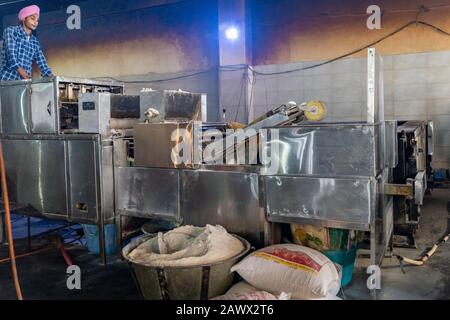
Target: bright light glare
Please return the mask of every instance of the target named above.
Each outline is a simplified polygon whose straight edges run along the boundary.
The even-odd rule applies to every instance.
[[[235,40],[238,39],[239,35],[238,29],[234,27],[231,27],[226,30],[226,35],[227,39],[231,40]]]

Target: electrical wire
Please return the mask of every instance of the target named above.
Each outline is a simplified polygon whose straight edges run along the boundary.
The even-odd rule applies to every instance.
[[[129,84],[141,84],[156,83],[165,82],[182,79],[193,77],[199,75],[220,71],[227,72],[233,72],[243,70],[251,66],[245,65],[239,65],[235,66],[225,66],[218,68],[211,68],[204,70],[184,75],[177,76],[169,78],[148,80],[123,80],[116,78],[107,76],[103,77],[96,77],[92,79],[99,80],[105,80],[105,79],[124,83]]]
[[[423,25],[431,28],[447,36],[450,36],[450,33],[446,31],[441,28],[424,21],[412,21],[408,23],[384,36],[375,41],[360,48],[352,51],[343,55],[337,57],[315,65],[279,72],[262,72],[254,70],[254,73],[257,75],[265,76],[286,74],[298,72],[307,70],[323,66],[359,53],[372,47],[403,31],[404,30],[413,25]]]
[[[112,77],[97,77],[93,79],[107,79],[128,84],[144,84],[165,82],[188,78],[217,71],[230,72],[241,71],[247,69],[252,70],[254,82],[258,81],[256,76],[269,76],[287,74],[314,69],[346,58],[368,49],[392,37],[413,25],[422,25],[433,29],[446,36],[450,36],[450,32],[448,32],[439,27],[427,22],[419,20],[415,20],[409,22],[401,27],[378,39],[364,46],[332,59],[319,63],[310,66],[277,72],[263,72],[255,70],[252,66],[248,65],[224,66],[217,68],[212,68],[205,70],[184,75],[169,78],[148,80],[123,80]],[[249,84],[253,84],[252,83],[249,78]]]
[[[327,65],[354,55],[364,51],[392,37],[413,25],[422,25],[431,28],[444,35],[450,36],[450,32],[448,32],[441,28],[430,23],[416,19],[416,20],[410,22],[395,30],[373,42],[362,47],[345,54],[329,60],[309,66],[305,67],[282,71],[274,72],[263,72],[255,70],[252,66],[247,66],[253,73],[254,82],[256,82],[259,76],[271,76],[289,74],[295,73],[312,69]],[[424,11],[420,10],[419,14]],[[252,85],[251,90],[255,87]]]
[[[417,8],[407,9],[387,9],[381,10],[382,15],[393,14],[417,13],[418,10],[422,12],[427,12],[437,10],[442,10],[449,9],[450,5],[446,5],[428,6],[422,5]],[[358,12],[360,13],[350,13],[334,14],[326,12],[322,12],[315,15],[302,16],[303,19],[329,18],[338,18],[361,17],[368,17],[369,14],[365,12],[364,13]],[[271,24],[265,24],[265,27]]]
[[[164,82],[182,79],[193,77],[198,75],[205,74],[210,72],[214,69],[209,69],[207,70],[201,71],[185,75],[178,76],[170,78],[161,79],[149,80],[134,80],[130,81],[122,80],[112,77],[100,77],[92,78],[98,80],[107,79],[124,83],[133,84],[140,84],[155,83]]]
[[[259,76],[263,77],[296,73],[299,72],[309,70],[333,63],[364,51],[392,37],[413,25],[422,25],[430,28],[446,36],[450,36],[450,33],[439,27],[427,22],[418,19],[419,15],[417,14],[416,20],[412,21],[376,40],[360,48],[351,51],[345,54],[320,63],[305,67],[276,72],[263,72],[255,70],[252,66],[243,64],[234,66],[222,66],[218,68],[212,68],[205,70],[175,77],[162,79],[146,80],[132,80],[126,81],[111,77],[99,77],[95,79],[108,79],[125,83],[126,84],[144,84],[159,83],[188,78],[212,72],[232,72],[246,70],[250,70],[252,73],[253,82],[247,72],[247,83],[251,86],[250,99],[253,100],[253,90]],[[235,115],[235,121],[237,121],[241,107],[241,103],[242,93],[239,95],[239,103]],[[418,12],[418,14],[424,11],[422,6]],[[243,89],[244,84],[242,84],[241,93]]]
[[[313,69],[344,59],[366,50],[392,37],[413,25],[422,25],[430,28],[446,36],[450,36],[450,33],[439,27],[427,22],[420,20],[418,20],[419,14],[423,12],[424,8],[422,5],[419,10],[415,20],[408,23],[380,38],[360,48],[351,51],[345,54],[320,63],[305,67],[276,72],[263,72],[255,70],[252,66],[248,65],[224,66],[217,68],[212,68],[205,70],[175,77],[162,79],[146,80],[132,80],[126,81],[111,77],[99,77],[94,79],[108,79],[125,83],[126,84],[146,84],[166,82],[175,80],[184,79],[216,71],[223,72],[232,72],[245,70],[249,70],[252,72],[253,82],[247,74],[247,81],[251,88],[250,97],[251,101],[253,98],[253,93],[254,85],[257,81],[259,76],[270,76],[290,74]],[[240,109],[240,101],[235,116],[235,120],[236,122]],[[432,6],[425,9],[434,9]],[[240,94],[239,100],[241,100],[241,96]]]
[[[426,12],[436,10],[449,9],[450,7],[450,5],[445,5],[429,6],[421,5],[418,9],[419,10],[423,12]],[[417,12],[417,9],[392,9],[393,10],[386,10],[383,12],[388,13],[413,13]]]

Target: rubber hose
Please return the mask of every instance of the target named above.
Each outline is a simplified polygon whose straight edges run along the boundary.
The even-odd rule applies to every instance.
[[[5,210],[5,215],[7,234],[8,241],[9,247],[9,251],[11,262],[12,275],[18,301],[19,300],[23,300],[22,291],[20,285],[17,269],[13,238],[12,232],[11,217],[9,204],[9,200],[7,188],[6,175],[2,144],[0,141],[0,162],[1,184],[4,204]]]
[[[431,249],[420,258],[415,260],[405,257],[399,255],[395,255],[399,260],[399,261],[407,263],[416,266],[421,266],[428,262],[431,257],[435,254],[440,245],[447,242],[450,238],[450,234],[449,234],[445,236],[440,240],[433,245]]]

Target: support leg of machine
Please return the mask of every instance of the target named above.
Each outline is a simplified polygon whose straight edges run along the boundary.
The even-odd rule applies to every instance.
[[[373,301],[376,301],[377,299],[377,291],[376,289],[372,289],[371,292],[371,297]]]
[[[116,239],[117,257],[122,260],[123,260],[122,253],[122,217],[119,213],[116,217]]]
[[[31,252],[32,249],[31,244],[31,217],[29,216],[27,216],[27,248],[28,252]]]
[[[101,260],[103,265],[106,265],[106,252],[105,233],[104,222],[103,217],[103,213],[100,218],[99,231],[99,244],[100,254]]]

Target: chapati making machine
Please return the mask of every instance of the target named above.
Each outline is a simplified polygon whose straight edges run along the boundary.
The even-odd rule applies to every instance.
[[[122,217],[134,217],[169,221],[174,224],[188,224],[200,226],[218,224],[245,238],[257,248],[279,242],[279,225],[298,223],[366,231],[370,234],[370,263],[379,266],[390,243],[393,229],[393,197],[398,191],[393,183],[393,170],[398,165],[397,122],[384,120],[382,72],[382,60],[370,48],[368,58],[367,121],[358,123],[318,123],[326,113],[321,102],[301,103],[290,102],[265,114],[239,131],[230,131],[231,125],[206,123],[206,99],[205,95],[171,90],[142,92],[139,96],[125,96],[121,83],[97,82],[80,79],[57,78],[49,80],[0,84],[1,98],[2,139],[5,151],[10,192],[15,202],[25,205],[37,215],[81,223],[95,223],[103,230],[105,223],[117,223],[119,249],[122,235]],[[256,152],[246,151],[254,142],[257,146]],[[99,232],[103,250],[104,236]]]
[[[384,190],[392,182],[392,169],[397,166],[397,122],[384,120],[381,59],[372,48],[368,56],[368,84],[367,121],[359,123],[329,123],[305,122],[307,113],[313,121],[318,121],[324,113],[317,102],[299,104],[289,103],[267,113],[243,129],[244,134],[228,131],[223,127],[203,132],[215,127],[202,122],[200,98],[178,99],[179,104],[184,106],[184,115],[176,116],[175,99],[162,99],[164,110],[153,123],[139,124],[134,128],[134,165],[116,168],[116,214],[160,219],[170,219],[179,223],[196,225],[219,224],[250,241],[256,248],[280,241],[277,224],[303,223],[369,232],[371,241],[370,255],[372,264],[379,266],[389,245],[393,228],[393,196]],[[239,162],[239,150],[247,147],[255,140],[261,148],[254,154],[247,153]],[[182,155],[190,161],[177,163],[173,160]],[[263,154],[271,155],[269,161],[263,161]],[[226,140],[233,141],[231,145],[226,144]]]
[[[5,158],[7,179],[10,198],[19,213],[31,216],[39,216],[76,223],[99,225],[100,251],[104,262],[104,224],[114,223],[114,189],[113,185],[114,145],[120,146],[129,133],[125,130],[133,126],[124,122],[140,121],[139,97],[123,96],[123,83],[73,78],[55,77],[39,80],[16,81],[0,83],[1,104],[1,137]]]

